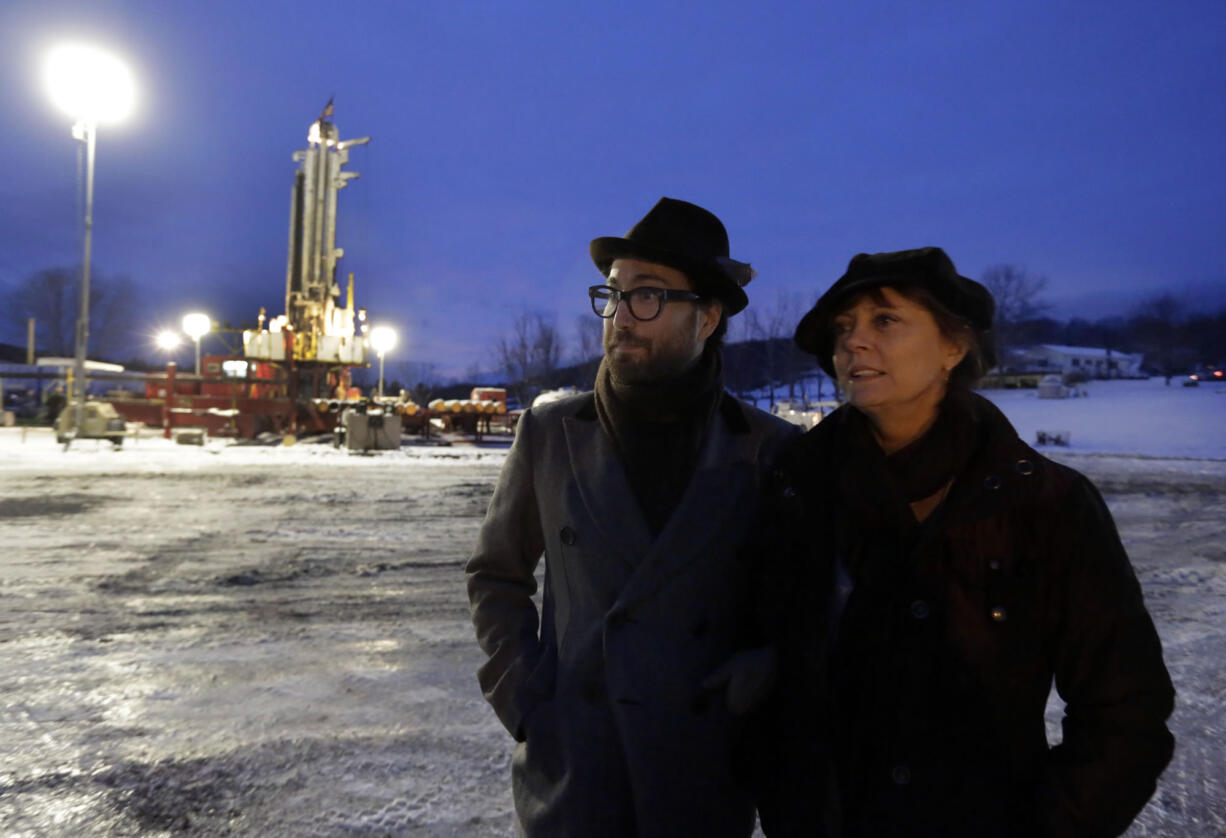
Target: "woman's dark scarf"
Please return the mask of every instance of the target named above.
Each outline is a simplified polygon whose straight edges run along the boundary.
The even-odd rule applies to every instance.
[[[899,675],[919,660],[898,642],[906,634],[898,625],[910,619],[917,602],[937,601],[941,594],[916,585],[916,547],[926,535],[937,531],[947,510],[944,500],[923,523],[917,521],[909,504],[932,496],[953,482],[955,498],[958,479],[982,449],[991,431],[991,415],[978,404],[980,397],[955,388],[939,404],[937,420],[923,436],[890,456],[885,455],[866,416],[848,405],[834,434],[835,470],[828,498],[832,510],[837,560],[843,573],[842,592],[833,605],[831,664],[840,711],[839,736],[851,737],[897,712],[893,702]],[[848,738],[841,745],[848,777],[862,777],[865,765],[887,756],[864,753]],[[944,673],[947,661],[924,659],[931,672]]]
[[[677,378],[642,384],[619,384],[614,381],[606,359],[602,359],[595,382],[595,407],[601,426],[613,441],[633,491],[652,533],[657,534],[662,530],[689,483],[695,468],[707,425],[723,392],[722,361],[719,351],[707,347],[694,367]]]
[[[828,420],[839,419],[829,448],[836,453],[828,466],[832,474],[826,475],[825,502],[837,519],[832,521],[837,553],[854,586],[899,585],[907,574],[906,561],[925,529],[938,525],[946,504],[942,502],[922,524],[916,520],[909,504],[928,498],[950,487],[982,449],[992,429],[991,414],[981,406],[982,398],[968,391],[951,388],[938,407],[938,416],[925,435],[887,457],[874,435],[870,420],[854,407],[846,406]]]
[[[976,395],[959,389],[950,389],[938,407],[938,414],[932,426],[918,439],[890,455],[885,454],[873,433],[870,421],[862,412],[850,407],[843,418],[838,449],[842,452],[838,478],[848,503],[863,510],[874,509],[890,520],[915,522],[909,511],[909,505],[938,493],[960,474],[981,446],[983,440],[982,423]]]

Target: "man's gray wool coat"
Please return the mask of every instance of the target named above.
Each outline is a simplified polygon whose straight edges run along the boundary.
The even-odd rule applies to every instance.
[[[727,710],[722,689],[704,690],[702,681],[747,645],[755,559],[738,554],[758,509],[762,479],[779,449],[797,432],[793,426],[724,395],[707,428],[693,479],[664,529],[653,540],[609,437],[599,426],[590,392],[525,412],[466,570],[473,620],[480,645],[490,657],[478,673],[483,693],[517,743],[512,764],[512,787],[520,828],[528,836],[639,836],[749,836],[753,828],[753,803],[734,766],[739,723]],[[534,603],[535,571],[543,555],[545,567],[541,613]]]

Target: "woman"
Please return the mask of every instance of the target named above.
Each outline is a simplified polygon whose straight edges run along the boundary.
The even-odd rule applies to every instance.
[[[833,812],[846,836],[1114,836],[1123,832],[1150,796],[1174,746],[1165,724],[1174,700],[1157,635],[1109,512],[1087,478],[1036,453],[1022,441],[999,410],[969,389],[994,360],[990,336],[994,302],[984,287],[959,275],[942,249],[926,249],[858,256],[797,326],[796,342],[837,380],[848,401],[803,437],[780,461],[774,493],[780,543],[768,599],[788,603],[774,628],[783,657],[781,701],[792,703],[779,764],[792,760],[791,800],[764,801],[763,822],[769,835],[814,834]],[[1043,716],[1052,680],[1066,705],[1061,743],[1049,748]],[[805,735],[796,695],[806,696],[808,723],[825,718]],[[830,772],[815,762],[826,753]]]

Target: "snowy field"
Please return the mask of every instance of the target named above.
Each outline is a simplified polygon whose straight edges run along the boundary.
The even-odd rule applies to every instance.
[[[510,836],[509,739],[479,695],[474,673],[481,659],[468,620],[461,570],[505,455],[505,446],[410,446],[373,456],[351,455],[326,445],[178,447],[153,436],[128,441],[121,451],[86,441],[63,453],[47,431],[0,430],[0,451],[0,832],[3,836],[334,835]],[[1166,388],[1158,381],[1090,383],[1084,399],[1039,401],[1032,390],[991,393],[1029,442],[1038,430],[1069,432],[1071,446],[1044,452],[1089,474],[1104,491],[1144,587],[1178,691],[1176,758],[1130,836],[1226,836],[1226,540],[1226,387]]]

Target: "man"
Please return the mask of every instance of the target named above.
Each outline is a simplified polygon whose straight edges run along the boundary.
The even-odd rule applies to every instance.
[[[624,238],[602,237],[591,242],[591,256],[608,283],[589,288],[594,310],[604,319],[604,353],[594,391],[524,412],[466,573],[477,640],[490,658],[478,673],[483,692],[516,742],[511,781],[521,833],[531,836],[638,836],[749,836],[754,828],[753,802],[737,769],[739,718],[768,688],[770,655],[752,649],[752,565],[736,555],[752,524],[764,469],[795,431],[790,425],[736,400],[723,391],[720,348],[728,317],[745,308],[750,265],[730,259],[727,235],[718,217],[692,204],[664,197]],[[546,561],[541,612],[533,605],[534,572],[543,553]]]

